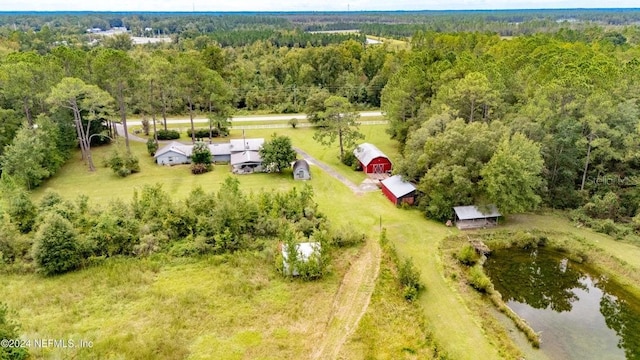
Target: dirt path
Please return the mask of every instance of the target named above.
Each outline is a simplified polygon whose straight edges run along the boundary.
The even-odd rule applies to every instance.
[[[331,313],[326,323],[326,328],[317,346],[315,346],[311,358],[326,360],[336,359],[343,345],[351,334],[357,329],[360,320],[368,308],[378,275],[381,258],[381,249],[377,240],[369,239],[357,258],[351,265],[344,277],[340,287],[335,296]],[[347,186],[357,195],[367,191],[380,191],[377,187],[373,189],[364,189],[355,184],[324,163],[318,160],[299,148],[294,148],[309,164],[314,164]]]
[[[361,194],[365,192],[379,191],[378,187],[367,187],[365,188],[357,185],[339,173],[328,165],[316,159],[309,154],[303,150],[299,148],[294,148],[294,150],[304,158],[308,162],[317,166],[323,170],[328,174],[335,178],[344,184],[352,190],[356,194]]]
[[[358,258],[353,262],[349,270],[343,279],[340,287],[334,299],[332,311],[327,322],[326,328],[310,359],[318,359],[327,360],[336,359],[343,345],[348,338],[357,328],[360,320],[368,308],[379,271],[381,255],[381,250],[377,240],[370,239],[360,253]]]

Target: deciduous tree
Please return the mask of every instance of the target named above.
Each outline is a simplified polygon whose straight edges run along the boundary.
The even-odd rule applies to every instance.
[[[505,214],[518,213],[531,210],[537,207],[541,201],[538,191],[542,183],[541,174],[544,162],[540,153],[540,145],[528,139],[520,133],[516,133],[510,138],[504,138],[490,160],[484,167],[481,172],[483,178],[482,183],[486,190],[487,198],[492,202]]]
[[[272,169],[277,172],[280,172],[284,169],[289,168],[291,163],[295,160],[297,155],[292,146],[291,139],[286,136],[278,136],[274,133],[270,141],[265,142],[260,150],[260,155],[264,164],[270,169]]]

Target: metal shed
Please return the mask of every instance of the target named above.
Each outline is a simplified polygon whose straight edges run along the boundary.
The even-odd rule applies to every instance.
[[[295,180],[310,180],[311,178],[310,169],[309,165],[307,161],[303,159],[299,159],[301,160],[296,160],[293,165],[293,176]]]
[[[360,163],[363,171],[368,174],[373,173],[384,173],[392,170],[392,164],[389,158],[380,150],[375,145],[368,143],[363,143],[354,149],[354,154]]]
[[[416,187],[411,183],[403,180],[400,175],[395,175],[380,182],[381,184],[382,191],[390,201],[397,205],[404,203],[411,205],[415,203],[417,191]]]
[[[460,229],[469,229],[482,228],[496,226],[498,218],[502,216],[495,205],[491,204],[492,205],[478,206],[473,205],[471,206],[459,206],[453,208],[456,216],[456,226]]]

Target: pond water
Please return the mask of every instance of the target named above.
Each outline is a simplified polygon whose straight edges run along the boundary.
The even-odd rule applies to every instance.
[[[553,359],[640,359],[640,300],[631,296],[614,283],[578,264],[571,262],[560,254],[544,249],[523,250],[509,249],[493,252],[485,264],[485,271],[501,294],[506,304],[521,317],[527,321],[535,331],[541,333],[542,344],[540,350]]]

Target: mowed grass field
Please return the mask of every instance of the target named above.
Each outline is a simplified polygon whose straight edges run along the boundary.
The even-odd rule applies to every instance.
[[[357,249],[351,249],[336,259],[332,275],[319,282],[307,284],[282,280],[274,273],[273,252],[242,254],[235,258],[213,256],[200,259],[173,259],[161,257],[144,260],[128,259],[107,262],[89,269],[54,278],[43,278],[38,275],[8,275],[0,285],[0,295],[17,313],[25,335],[59,337],[71,336],[97,342],[92,352],[81,350],[78,354],[104,354],[104,358],[128,358],[138,350],[141,358],[189,358],[234,359],[306,358],[323,330],[330,315],[332,301],[341,279]],[[388,230],[388,236],[401,258],[412,258],[426,287],[415,307],[399,300],[383,267],[369,308],[355,333],[349,338],[340,355],[344,359],[411,359],[438,354],[451,359],[497,359],[514,357],[482,324],[480,315],[471,310],[452,281],[443,275],[443,265],[438,249],[442,239],[459,231],[426,219],[420,211],[395,208],[379,191],[356,195],[340,182],[312,166],[311,185],[320,208],[336,226],[349,226],[377,240],[381,226]],[[36,200],[49,188],[70,199],[86,193],[94,204],[118,198],[128,201],[135,190],[147,184],[160,183],[176,199],[184,198],[196,186],[215,192],[230,173],[228,166],[217,166],[213,172],[197,176],[190,175],[188,166],[164,167],[155,165],[144,144],[132,142],[132,150],[139,156],[142,172],[121,179],[101,166],[91,174],[76,156],[53,178],[33,194]],[[339,163],[337,147],[326,148],[313,141],[313,129],[247,129],[244,136],[269,138],[274,132],[291,137],[294,146],[301,148],[356,183],[365,179],[364,175]],[[257,174],[237,176],[244,190],[285,190],[301,184],[292,180],[290,172],[279,174]],[[562,227],[570,229],[570,224],[556,215],[524,215],[510,218],[506,226]],[[399,158],[396,146],[388,137],[383,126],[361,126],[366,141],[373,143],[394,160]],[[625,246],[612,244],[610,250],[630,261],[635,253]],[[94,148],[96,164],[114,147]],[[602,243],[601,235],[582,229],[588,239]],[[242,132],[233,130],[230,137],[242,137]],[[182,344],[166,343],[175,338]],[[56,352],[54,358],[69,352]]]

